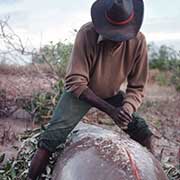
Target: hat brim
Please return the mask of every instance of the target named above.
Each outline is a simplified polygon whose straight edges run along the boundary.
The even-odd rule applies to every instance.
[[[105,16],[106,12],[106,0],[98,0],[92,5],[91,12],[92,22],[93,22],[96,32],[102,35],[106,38],[113,41],[125,41],[133,38],[136,36],[140,29],[143,21],[144,13],[144,5],[143,0],[133,0],[134,8],[134,16],[132,20],[127,24],[123,25],[114,25],[109,22],[106,18]]]

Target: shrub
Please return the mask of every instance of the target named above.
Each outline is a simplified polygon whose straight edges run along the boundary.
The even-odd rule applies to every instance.
[[[174,84],[176,88],[177,91],[180,92],[180,62],[179,65],[176,66],[176,68],[174,68],[173,74],[171,80],[172,84]]]
[[[158,83],[160,86],[166,86],[170,85],[170,79],[166,73],[164,72],[159,72],[159,73],[156,77],[155,79]]]
[[[149,47],[149,54],[150,68],[154,69],[158,69],[162,72],[157,76],[156,80],[161,84],[159,85],[167,85],[171,84],[175,86],[177,91],[180,91],[180,53],[176,52],[173,48],[163,45],[158,49],[154,44],[151,44],[147,47]],[[166,72],[164,71],[169,71],[171,74],[170,82],[169,84],[168,80],[163,72]]]
[[[51,119],[53,112],[54,109],[63,91],[63,81],[61,80],[57,82],[54,87],[53,87],[51,92],[42,92],[34,95],[31,99],[25,100],[23,107],[23,109],[30,113],[32,116],[34,122],[37,123],[42,123],[46,122]]]
[[[57,75],[61,77],[64,76],[64,75],[66,71],[66,67],[72,50],[73,44],[69,43],[70,44],[65,44],[61,42],[59,42],[56,44],[55,44],[52,42],[49,43],[51,44],[46,45],[42,48],[40,49],[39,53],[36,53],[33,57],[32,62],[34,63],[43,64],[47,64],[55,71]]]
[[[153,44],[149,44],[148,48],[149,50],[149,58],[150,66],[152,69],[167,70],[171,70],[174,66],[175,68],[176,64],[180,61],[180,55],[172,48],[165,45],[163,45],[159,48],[158,48]]]

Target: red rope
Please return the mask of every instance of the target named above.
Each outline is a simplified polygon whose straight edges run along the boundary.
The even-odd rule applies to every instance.
[[[131,156],[131,155],[127,149],[126,150],[126,151],[130,161],[132,170],[134,175],[136,178],[136,180],[141,180],[141,179],[138,168],[137,167],[135,162]]]

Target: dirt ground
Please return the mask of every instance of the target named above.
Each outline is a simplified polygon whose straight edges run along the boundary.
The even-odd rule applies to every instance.
[[[4,153],[6,154],[5,158],[4,162],[5,161],[10,158],[15,157],[17,153],[17,148],[21,146],[21,143],[17,140],[19,139],[19,135],[23,133],[25,130],[29,129],[33,129],[33,125],[32,122],[30,122],[24,119],[8,118],[4,118],[6,119],[0,119],[0,154]]]
[[[147,95],[143,104],[141,108],[140,107],[140,112],[147,120],[147,121],[151,128],[156,138],[155,139],[155,146],[156,154],[159,155],[162,161],[168,161],[172,163],[177,165],[180,161],[180,153],[179,155],[180,149],[180,93],[177,93],[173,87],[161,87],[156,84],[151,84],[147,90]]]
[[[146,96],[142,105],[139,111],[142,116],[146,119],[149,125],[155,136],[154,141],[155,151],[157,156],[163,161],[167,161],[177,166],[180,161],[180,157],[177,155],[180,150],[180,93],[177,93],[173,87],[167,86],[160,86],[155,82],[149,82],[146,91]],[[19,135],[28,129],[32,129],[35,127],[31,120],[29,116],[21,110],[13,113],[11,117],[5,118],[0,118],[0,154],[6,153],[6,159],[10,158],[15,156],[17,152],[16,147],[21,145],[18,140]],[[21,96],[28,96],[36,92],[40,91],[49,90],[54,82],[52,79],[41,78],[42,76],[31,77],[31,78],[24,76],[4,75],[0,74],[0,89],[4,88],[8,92],[9,98],[13,98]],[[103,124],[112,128],[118,128],[113,126],[113,122],[109,117],[95,109],[92,109],[87,115],[84,119],[84,121],[92,123],[98,123]]]

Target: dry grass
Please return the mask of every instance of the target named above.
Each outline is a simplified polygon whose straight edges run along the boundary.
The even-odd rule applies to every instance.
[[[149,72],[149,76],[148,83],[151,84],[155,84],[153,83],[158,82],[158,84],[162,85],[166,85],[170,84],[171,78],[172,77],[172,73],[169,71],[161,71],[157,69],[151,69]],[[165,82],[165,83],[162,82],[166,81]]]
[[[35,75],[43,73],[46,74],[53,74],[52,70],[49,65],[45,64],[31,64],[23,66],[14,65],[0,64],[0,74],[6,75],[10,75],[23,76],[21,75],[28,76],[37,76]]]

